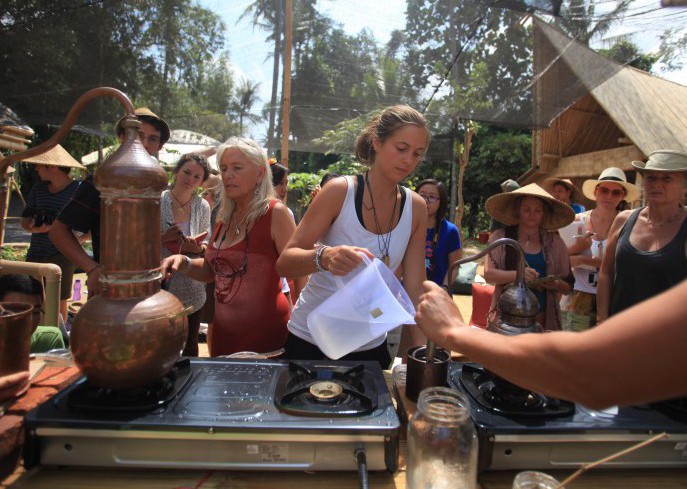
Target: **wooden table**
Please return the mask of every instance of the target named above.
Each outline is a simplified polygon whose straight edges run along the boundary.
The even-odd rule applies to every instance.
[[[44,367],[40,361],[31,361],[31,367],[32,377],[30,389],[7,407],[7,412],[0,419],[0,488],[16,478],[16,474],[5,479],[8,474],[12,474],[20,458],[24,437],[23,420],[26,413],[54,395],[65,387],[69,385],[81,375],[77,367]]]
[[[12,487],[19,489],[72,489],[97,487],[101,489],[188,489],[192,488],[255,489],[354,489],[359,486],[356,472],[318,472],[314,473],[294,472],[246,472],[170,470],[156,470],[59,468],[39,468],[23,475]],[[584,475],[571,485],[571,489],[672,489],[687,488],[687,470],[617,470],[609,471],[597,470]],[[370,487],[377,489],[406,489],[404,465],[396,474],[380,473],[370,473]],[[479,476],[480,488],[485,489],[511,489],[515,471],[483,473]],[[548,471],[560,481],[570,475],[572,471]]]

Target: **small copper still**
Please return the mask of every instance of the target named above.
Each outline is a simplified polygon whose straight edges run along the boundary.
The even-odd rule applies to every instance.
[[[525,257],[521,245],[515,240],[504,237],[493,242],[484,250],[477,254],[457,261],[451,265],[449,273],[452,273],[453,269],[463,263],[476,260],[487,254],[493,249],[499,246],[512,246],[516,251],[518,257],[515,282],[505,286],[497,302],[498,320],[488,324],[487,330],[503,335],[512,336],[528,333],[539,333],[543,331],[542,327],[537,323],[538,301],[535,295],[527,286],[525,282]],[[500,398],[512,404],[524,405],[531,393],[489,371]]]
[[[25,152],[13,154],[2,162],[1,174],[9,164],[51,149],[67,134],[85,105],[98,96],[116,97],[124,106],[128,116],[125,123],[126,139],[119,149],[97,169],[94,182],[101,195],[101,274],[102,294],[89,300],[77,314],[72,325],[71,348],[75,362],[92,384],[113,389],[138,388],[161,377],[169,371],[179,357],[187,335],[186,312],[177,297],[160,289],[160,194],[167,186],[166,174],[157,161],[147,153],[137,135],[138,122],[134,115],[134,107],[126,95],[114,88],[96,88],[82,95],[71,109],[59,131],[46,142]]]
[[[498,300],[499,320],[494,324],[490,324],[488,330],[505,335],[514,335],[531,332],[542,332],[542,327],[536,323],[538,304],[536,297],[527,287],[524,280],[525,259],[523,250],[517,241],[507,238],[502,238],[491,243],[486,249],[479,253],[454,262],[449,268],[448,275],[453,277],[453,271],[461,264],[476,260],[487,254],[493,249],[499,246],[512,246],[517,251],[518,263],[515,282],[505,287]],[[406,383],[406,396],[411,400],[416,401],[422,389],[429,387],[446,385],[450,352],[437,347],[429,340],[426,345],[409,349]],[[518,398],[529,395],[528,392],[491,373],[495,383],[504,397]]]
[[[493,242],[484,250],[479,253],[454,262],[450,267],[449,276],[458,265],[476,260],[486,255],[497,246],[512,246],[516,251],[518,257],[515,282],[505,286],[498,299],[497,308],[499,313],[497,323],[489,324],[487,329],[493,332],[510,336],[532,332],[541,332],[542,328],[536,321],[538,309],[538,302],[534,293],[530,291],[525,282],[525,257],[521,246],[517,241],[507,238],[502,238]]]

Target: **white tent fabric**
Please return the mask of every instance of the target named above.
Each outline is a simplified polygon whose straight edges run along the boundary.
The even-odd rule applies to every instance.
[[[216,148],[220,143],[212,138],[191,131],[183,130],[176,130],[171,131],[170,140],[163,146],[162,150],[158,153],[157,157],[161,164],[165,166],[174,166],[182,154],[191,153],[198,153],[203,155],[207,158],[211,168],[219,169],[215,157]],[[81,157],[81,162],[86,166],[98,163],[98,150]],[[111,154],[117,149],[119,145],[113,145],[103,149],[103,160]]]

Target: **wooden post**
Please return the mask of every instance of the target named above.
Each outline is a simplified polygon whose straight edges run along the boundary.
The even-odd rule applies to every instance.
[[[291,63],[292,41],[292,0],[285,0],[285,27],[284,31],[285,37],[284,50],[283,83],[282,132],[281,155],[281,164],[288,168],[289,137],[290,129],[290,103],[291,81]]]

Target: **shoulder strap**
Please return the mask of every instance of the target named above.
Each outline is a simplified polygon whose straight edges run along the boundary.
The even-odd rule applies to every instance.
[[[362,212],[362,208],[364,189],[364,179],[362,174],[356,175],[357,182],[357,186],[355,194],[355,206],[356,214],[361,225],[365,228]]]
[[[407,194],[407,189],[404,187],[399,185],[399,189],[401,193],[400,208],[399,217],[399,221],[400,221],[404,208],[408,193]]]

